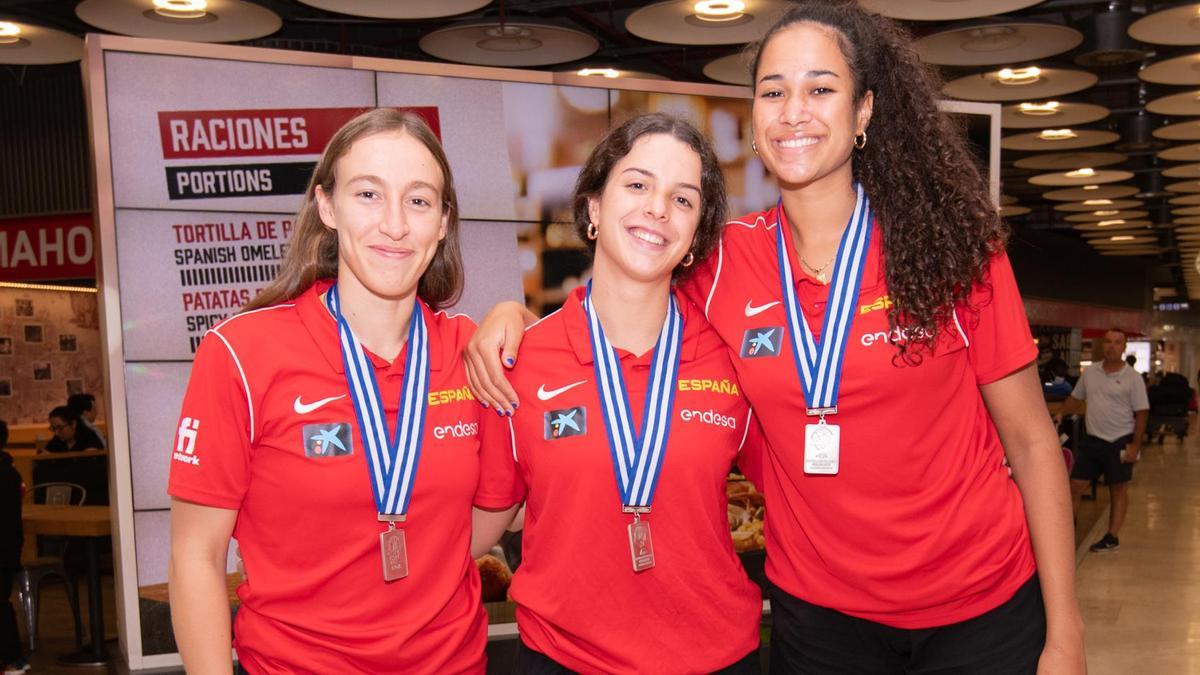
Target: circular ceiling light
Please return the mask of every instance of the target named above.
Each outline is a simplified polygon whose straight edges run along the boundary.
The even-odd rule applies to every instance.
[[[1043,196],[1047,200],[1077,202],[1092,199],[1118,199],[1131,196],[1137,193],[1138,187],[1131,185],[1103,185],[1091,190],[1087,190],[1081,187],[1063,189],[1046,192]]]
[[[1200,85],[1200,52],[1161,60],[1143,68],[1138,73],[1138,77],[1144,81],[1153,83],[1175,85]]]
[[[1039,174],[1028,179],[1033,185],[1052,186],[1082,186],[1085,190],[1092,185],[1096,185],[1096,190],[1103,184],[1127,180],[1133,177],[1133,173],[1128,171],[1112,170],[1081,170],[1077,172]]]
[[[398,20],[405,20],[439,18],[468,13],[482,8],[489,4],[490,0],[438,0],[434,2],[422,2],[387,0],[298,0],[304,4],[337,13],[356,16]]]
[[[893,19],[923,21],[940,21],[970,19],[1012,12],[1038,4],[1039,0],[859,0],[859,5],[870,11]]]
[[[1082,42],[1084,36],[1075,29],[1055,24],[1012,21],[1014,22],[977,24],[944,30],[919,39],[915,45],[922,60],[935,65],[976,66],[1032,61],[1068,51]]]
[[[942,88],[945,95],[954,99],[980,101],[1005,101],[1041,99],[1073,93],[1089,88],[1099,80],[1098,75],[1081,70],[1029,66],[1025,68],[1008,68],[962,77],[951,81]]]
[[[1200,163],[1191,163],[1171,167],[1162,171],[1162,175],[1169,178],[1200,178]]]
[[[749,72],[749,66],[744,55],[739,53],[715,59],[704,66],[703,74],[710,79],[729,84],[748,86],[752,84],[752,78]]]
[[[744,17],[746,4],[740,0],[701,0],[693,4],[694,17],[703,21],[716,22],[735,21]]]
[[[12,21],[1,21],[0,26],[0,64],[25,65],[39,65],[64,63],[81,60],[83,54],[83,40],[65,32],[36,25]]]
[[[1164,45],[1200,45],[1200,3],[1193,3],[1151,13],[1129,25],[1128,33],[1132,38],[1145,43]]]
[[[21,30],[20,26],[12,22],[4,21],[0,21],[0,45],[14,44],[20,42]]]
[[[581,76],[588,77],[595,76],[607,78],[615,78],[619,77],[619,73],[615,68],[582,68],[575,72],[576,74]]]
[[[167,0],[156,3],[148,10],[146,0],[83,0],[74,9],[79,19],[93,26],[109,32],[144,37],[203,42],[238,42],[262,37],[278,31],[282,24],[280,16],[265,7],[241,0],[207,0],[203,3],[179,0]]]
[[[544,23],[520,22],[509,22],[503,23],[493,22],[460,24],[431,32],[419,40],[420,49],[433,56],[449,61],[479,65],[510,67],[540,66],[579,60],[595,52],[599,47],[599,42],[592,36],[577,30]]]
[[[1160,159],[1172,161],[1195,162],[1200,162],[1200,142],[1172,147],[1160,152],[1157,155]]]
[[[1067,170],[1082,167],[1098,167],[1121,163],[1127,159],[1127,155],[1113,152],[1064,152],[1060,153],[1048,153],[1026,157],[1015,161],[1014,166],[1021,169],[1050,170]]]
[[[1031,209],[1027,207],[1018,205],[1006,205],[999,208],[999,216],[1003,218],[1015,217],[1025,215],[1031,212]]]
[[[1142,200],[1098,199],[1090,199],[1077,202],[1073,202],[1055,205],[1053,210],[1061,212],[1088,212],[1093,213],[1098,209],[1132,209],[1143,205]]]
[[[1157,138],[1168,140],[1181,140],[1200,141],[1200,120],[1189,120],[1159,127],[1153,131],[1153,136]]]
[[[635,10],[625,20],[625,29],[641,38],[662,43],[688,45],[744,44],[759,40],[789,3],[779,0],[745,0],[735,3],[731,0],[703,3],[692,0],[669,0],[648,5]]]
[[[1067,222],[1088,222],[1105,223],[1114,224],[1116,220],[1123,223],[1138,219],[1142,219],[1149,215],[1147,211],[1141,210],[1118,210],[1106,209],[1108,210],[1085,213],[1078,213],[1064,217]]]
[[[1152,113],[1163,115],[1200,115],[1200,91],[1191,91],[1166,96],[1155,99],[1146,104],[1146,110]]]
[[[1047,129],[1042,131],[1010,135],[1002,138],[1000,147],[1005,150],[1026,151],[1052,151],[1073,150],[1109,144],[1119,139],[1119,134],[1111,131],[1059,129]]]
[[[1109,109],[1103,106],[1094,104],[1051,101],[1042,103],[1027,102],[1016,105],[1003,106],[1001,112],[1001,127],[1006,128],[1029,128],[1054,127],[1058,128],[1086,124],[1105,118],[1109,115]]]
[[[207,0],[153,0],[154,13],[170,19],[191,20],[204,18],[207,13]]]

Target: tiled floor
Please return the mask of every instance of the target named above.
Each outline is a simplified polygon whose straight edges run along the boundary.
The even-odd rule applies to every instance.
[[[1181,444],[1172,439],[1161,446],[1149,446],[1136,468],[1127,520],[1120,534],[1120,551],[1084,555],[1078,570],[1078,592],[1085,623],[1089,674],[1094,675],[1124,674],[1167,675],[1200,673],[1200,442],[1192,435]],[[1107,512],[1101,516],[1107,524]]]
[[[1128,518],[1121,535],[1121,550],[1111,553],[1082,555],[1078,570],[1079,596],[1086,626],[1089,673],[1096,675],[1137,673],[1141,675],[1182,675],[1200,672],[1200,441],[1194,435],[1181,444],[1171,439],[1161,446],[1149,446],[1136,470]],[[60,587],[51,585],[44,589],[39,649],[31,654],[32,674],[127,673],[122,664],[110,665],[106,670],[57,667],[56,656],[73,650],[70,616]],[[1096,502],[1083,502],[1075,539],[1084,549],[1106,524],[1108,503],[1106,489],[1101,485]],[[104,577],[107,636],[115,638],[116,619],[111,575]],[[109,650],[116,655],[116,642],[109,641]]]

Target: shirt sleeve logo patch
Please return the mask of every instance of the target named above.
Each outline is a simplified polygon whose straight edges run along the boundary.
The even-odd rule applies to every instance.
[[[544,439],[548,441],[586,434],[586,408],[582,406],[549,411],[544,414]]]
[[[302,431],[305,456],[311,458],[326,458],[350,455],[353,451],[353,442],[351,426],[347,423],[304,424]]]
[[[783,327],[764,327],[760,328],[751,328],[745,332],[740,352],[741,358],[759,358],[780,356],[781,351],[783,332]]]
[[[172,460],[198,466],[201,460],[195,454],[195,443],[200,423],[198,419],[184,416],[181,420],[177,433],[177,442],[172,456]]]

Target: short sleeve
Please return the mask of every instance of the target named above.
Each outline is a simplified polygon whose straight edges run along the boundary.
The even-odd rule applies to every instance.
[[[736,458],[737,467],[746,478],[753,482],[760,492],[763,490],[763,476],[764,454],[766,450],[766,439],[758,419],[751,408],[747,414],[743,439]]]
[[[1071,394],[1071,396],[1079,400],[1086,400],[1086,386],[1087,376],[1086,371],[1081,374]]]
[[[480,466],[479,481],[474,500],[474,506],[487,509],[503,509],[523,501],[526,489],[518,469],[514,454],[514,436],[510,417],[501,418],[489,410],[484,410],[480,418]]]
[[[1035,360],[1037,352],[1010,262],[1006,254],[1002,252],[992,256],[985,281],[976,285],[969,296],[966,308],[958,308],[955,318],[967,339],[969,359],[979,385],[988,384],[1004,377]]]
[[[198,347],[172,445],[168,492],[173,497],[203,505],[229,509],[240,509],[249,481],[252,450],[252,417],[248,384],[235,351],[220,334],[210,330]]]
[[[1149,409],[1149,405],[1147,393],[1144,381],[1140,376],[1134,378],[1135,381],[1131,389],[1131,404],[1132,410],[1136,412]]]

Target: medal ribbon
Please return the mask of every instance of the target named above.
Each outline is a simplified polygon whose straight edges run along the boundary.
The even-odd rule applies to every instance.
[[[840,241],[823,320],[821,341],[817,343],[796,297],[794,280],[783,229],[788,227],[781,201],[777,208],[777,251],[783,299],[787,314],[793,355],[809,410],[836,411],[846,345],[854,317],[854,308],[859,294],[873,220],[869,202],[861,185],[856,184],[856,205]]]
[[[429,353],[428,334],[420,301],[415,301],[405,351],[405,371],[397,416],[396,433],[389,436],[384,407],[372,363],[341,312],[337,286],[335,282],[329,289],[326,299],[329,310],[338,323],[342,357],[347,383],[357,416],[358,428],[364,447],[378,514],[404,515],[407,511],[422,446],[429,384]]]
[[[615,473],[623,506],[648,507],[652,502],[661,470],[669,433],[682,345],[683,320],[673,295],[669,297],[668,312],[654,348],[640,435],[636,433],[631,415],[627,391],[616,352],[606,337],[591,301],[591,282],[583,304],[588,320],[596,380]]]

